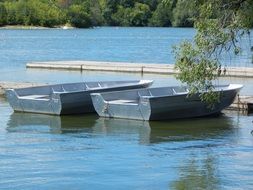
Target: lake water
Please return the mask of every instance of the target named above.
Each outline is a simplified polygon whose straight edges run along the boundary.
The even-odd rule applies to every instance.
[[[172,51],[172,46],[177,44],[182,40],[191,40],[195,32],[192,28],[123,28],[113,27],[104,27],[92,29],[75,29],[71,30],[51,29],[20,30],[0,29],[0,81],[21,81],[45,83],[55,83],[98,80],[121,80],[124,78],[130,78],[134,79],[147,78],[156,80],[155,85],[165,85],[178,84],[173,76],[149,75],[113,73],[89,72],[74,72],[70,71],[61,72],[29,69],[25,70],[25,63],[33,61],[73,60],[89,60],[112,61],[150,63],[159,63],[170,64],[174,63],[174,57]],[[250,52],[246,50],[240,57],[224,56],[225,63],[235,66],[252,66]],[[229,83],[234,82],[247,84],[242,92],[245,94],[253,93],[253,79],[241,79],[227,78],[219,80],[222,83]],[[248,39],[244,38],[242,42],[244,49],[249,49]]]
[[[13,113],[6,101],[0,100],[0,107],[1,118],[0,129],[0,189],[34,189],[38,190],[43,189],[122,189],[179,189],[253,189],[253,137],[252,133],[253,127],[253,116],[245,116],[234,113],[227,113],[217,118],[194,119],[188,120],[161,122],[144,122],[140,121],[105,119],[99,118],[95,115],[77,116],[66,116],[62,117],[33,114]]]
[[[143,189],[147,190],[178,189],[253,189],[253,122],[253,115],[246,116],[236,112],[226,112],[218,118],[207,118],[161,122],[147,122],[98,118],[95,114],[63,117],[32,114],[13,113],[10,107],[4,98],[0,98],[0,189],[37,189],[67,189]],[[55,83],[100,80],[149,79],[155,79],[154,86],[174,85],[179,83],[173,76],[161,75],[101,72],[56,71],[32,69],[26,70],[25,63],[32,61],[63,60],[91,60],[159,63],[172,63],[171,44],[176,44],[182,39],[191,39],[194,34],[193,29],[157,28],[96,28],[98,29],[74,30],[0,30],[0,80],[15,81],[28,81],[42,83]],[[253,94],[253,78],[223,78],[217,83],[241,83],[245,85],[242,94]],[[241,65],[251,65],[243,55],[240,59]]]
[[[111,61],[129,62],[152,63],[174,64],[174,56],[172,52],[172,46],[176,45],[183,40],[191,40],[195,33],[194,29],[190,28],[134,28],[102,27],[103,28],[87,29],[75,29],[71,30],[51,29],[21,30],[0,29],[0,49],[1,53],[0,58],[0,65],[6,68],[23,68],[26,63],[31,61],[72,60],[88,60]],[[223,58],[226,64],[229,64],[237,66],[252,66],[251,61],[250,43],[248,37],[243,37],[241,43],[241,47],[246,50],[236,58],[232,55]],[[253,36],[251,36],[251,41],[253,41]]]

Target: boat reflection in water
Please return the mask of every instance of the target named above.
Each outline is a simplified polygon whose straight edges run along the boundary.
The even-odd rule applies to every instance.
[[[209,138],[219,138],[233,133],[236,125],[233,119],[224,115],[218,117],[200,118],[195,119],[175,120],[163,122],[156,122],[158,121],[151,122],[134,120],[120,119],[113,119],[99,118],[95,115],[75,116],[56,116],[39,114],[23,113],[13,113],[10,117],[8,124],[7,131],[10,132],[39,133],[65,134],[70,133],[79,133],[81,134],[86,133],[102,135],[115,136],[119,135],[123,138],[124,137],[129,138],[131,135],[138,139],[139,143],[143,144],[156,143],[170,141],[180,141],[199,140]]]
[[[99,118],[96,123],[96,127],[101,129],[103,128],[106,133],[111,134],[132,134],[134,133],[139,135],[139,142],[143,144],[156,143],[174,141],[182,141],[199,140],[203,140],[209,138],[219,138],[233,133],[236,125],[231,118],[221,115],[220,117],[200,118],[195,119],[177,120],[162,122],[158,122],[156,121],[152,122],[140,121],[136,120],[118,119],[107,119]]]
[[[79,115],[73,116],[63,116],[49,115],[29,113],[14,112],[10,117],[8,124],[7,131],[10,132],[14,132],[37,133],[49,133],[60,134],[69,133],[88,132],[92,132],[92,126],[96,124],[95,123],[98,116],[91,114],[84,117]]]

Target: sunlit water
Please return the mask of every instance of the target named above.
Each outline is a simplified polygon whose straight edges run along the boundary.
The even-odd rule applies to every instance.
[[[55,83],[83,81],[102,80],[114,80],[147,78],[156,80],[155,85],[174,85],[178,83],[173,76],[151,75],[132,74],[93,72],[77,72],[67,71],[61,72],[29,69],[25,69],[26,62],[39,61],[68,60],[89,60],[112,61],[148,63],[174,64],[174,56],[172,52],[172,46],[177,44],[183,40],[191,40],[194,35],[195,31],[191,28],[134,28],[102,27],[93,29],[75,29],[71,30],[49,29],[24,30],[0,29],[0,81],[20,81],[44,83]],[[246,36],[241,42],[243,48],[248,50],[237,57],[231,55],[223,57],[225,65],[242,66],[253,66],[251,59],[252,54],[249,50],[249,41]],[[221,83],[238,83],[247,84],[242,92],[245,94],[253,93],[253,79],[241,79],[227,78],[224,80],[220,80]]]
[[[147,190],[178,189],[253,189],[253,138],[252,134],[253,126],[253,116],[247,116],[232,112],[227,112],[217,118],[207,118],[158,122],[149,122],[107,119],[98,118],[95,114],[76,116],[66,116],[62,117],[32,114],[13,113],[5,99],[0,99],[0,189],[39,189],[64,189],[116,189],[143,189]],[[101,80],[148,79],[155,80],[154,86],[176,85],[180,83],[172,76],[161,75],[102,72],[57,71],[30,69],[26,71],[25,63],[32,61],[63,60],[91,60],[159,63],[173,64],[173,57],[171,53],[171,45],[177,43],[182,39],[191,39],[195,32],[191,29],[155,28],[97,28],[99,29],[75,30],[0,30],[0,80],[13,81],[26,81],[42,83],[54,83]],[[253,79],[247,78],[223,78],[216,83],[241,83],[245,85],[241,93],[247,95],[253,93]],[[240,57],[241,65],[251,65],[246,58]]]
[[[93,29],[75,29],[71,30],[49,29],[24,30],[4,29],[0,29],[0,56],[1,60],[0,65],[10,69],[18,68],[22,69],[27,62],[35,61],[66,60],[89,60],[112,61],[130,62],[153,63],[174,64],[173,46],[177,45],[184,40],[192,40],[195,33],[194,29],[190,28],[134,28],[102,27]],[[236,57],[232,53],[222,57],[224,64],[238,66],[252,66],[252,54],[250,51],[251,42],[253,38],[245,36],[240,42],[240,45],[244,51]]]
[[[7,189],[140,189],[249,189],[253,188],[253,138],[252,134],[253,126],[253,116],[245,116],[234,113],[227,113],[217,118],[193,119],[189,120],[160,122],[146,122],[130,120],[102,119],[93,114],[80,116],[67,116],[61,117],[36,114],[12,113],[11,109],[5,101],[1,99],[0,106],[1,117],[0,132],[0,189]]]

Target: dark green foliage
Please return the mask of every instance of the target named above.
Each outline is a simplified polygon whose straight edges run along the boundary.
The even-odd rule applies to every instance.
[[[6,11],[6,20],[7,20],[6,24],[13,25],[27,25],[42,26],[51,27],[55,26],[60,25],[66,22],[65,14],[58,7],[53,4],[45,3],[43,1],[35,0],[21,0],[17,1],[7,1],[4,3]]]
[[[118,10],[114,15],[113,13],[112,18],[115,24],[121,26],[146,26],[148,25],[148,21],[151,16],[151,12],[148,5],[140,3],[135,3],[134,7],[132,8],[128,7],[126,8],[122,6],[123,5],[118,6]]]
[[[149,7],[151,11],[155,11],[156,8],[158,4],[162,2],[162,0],[141,0],[138,2],[149,5]]]
[[[93,0],[89,2],[90,16],[91,25],[94,26],[99,26],[103,25],[105,21],[103,17],[101,5],[100,6],[99,0]]]
[[[2,26],[6,24],[7,22],[7,12],[5,7],[3,3],[0,3],[0,26]]]
[[[129,7],[129,8],[134,6],[135,2],[134,0],[120,0],[120,5],[121,5],[126,8]]]
[[[173,16],[172,12],[172,8],[170,4],[167,4],[163,2],[159,3],[156,9],[153,13],[151,19],[149,21],[149,25],[152,26],[157,26],[166,27],[171,26],[171,21]]]
[[[74,4],[69,7],[68,14],[67,14],[69,18],[70,23],[74,26],[80,28],[86,28],[91,26],[91,18],[89,13],[86,8],[87,7],[81,6],[83,5],[78,5]]]
[[[131,16],[131,20],[132,26],[147,26],[149,18],[151,17],[151,12],[149,6],[145,4],[140,3],[136,3],[130,15]]]
[[[199,2],[192,0],[178,0],[176,4],[176,6],[173,10],[173,17],[172,22],[173,26],[182,27],[192,27],[194,22],[193,19],[193,17],[197,15],[198,12],[196,8],[196,3],[200,3]]]
[[[28,25],[52,27],[68,24],[71,24],[76,27],[87,27],[108,25],[111,26],[156,26],[165,27],[169,26],[192,27],[194,23],[194,19],[199,13],[198,5],[202,4],[206,1],[200,0],[0,0],[0,26],[7,25]],[[245,25],[253,27],[253,8],[248,0],[248,5],[244,2],[244,6],[240,8],[241,14],[243,13]],[[218,17],[218,15],[214,15],[214,19]],[[229,2],[229,0],[225,0],[224,2]],[[237,0],[240,1],[247,1],[245,0]],[[216,2],[221,2],[220,0]]]
[[[117,12],[117,7],[119,4],[120,3],[116,0],[105,0],[104,5],[105,3],[104,10],[101,12],[103,12],[103,16],[105,20],[106,25],[110,25],[112,26],[116,25],[114,19],[112,18],[113,14]]]
[[[113,13],[112,18],[114,25],[125,26],[132,26],[131,16],[132,10],[131,8],[124,8],[124,7],[120,5],[118,8],[118,10],[114,15]]]

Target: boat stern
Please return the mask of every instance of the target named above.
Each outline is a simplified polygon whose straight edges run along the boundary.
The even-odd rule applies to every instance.
[[[8,89],[5,91],[5,95],[10,105],[13,109],[13,110],[18,111],[22,111],[22,108],[19,102],[19,98],[17,93],[16,93],[15,89]]]
[[[108,110],[108,105],[107,103],[103,98],[100,93],[93,93],[91,94],[90,94],[94,108],[98,115],[102,117],[109,117]]]

